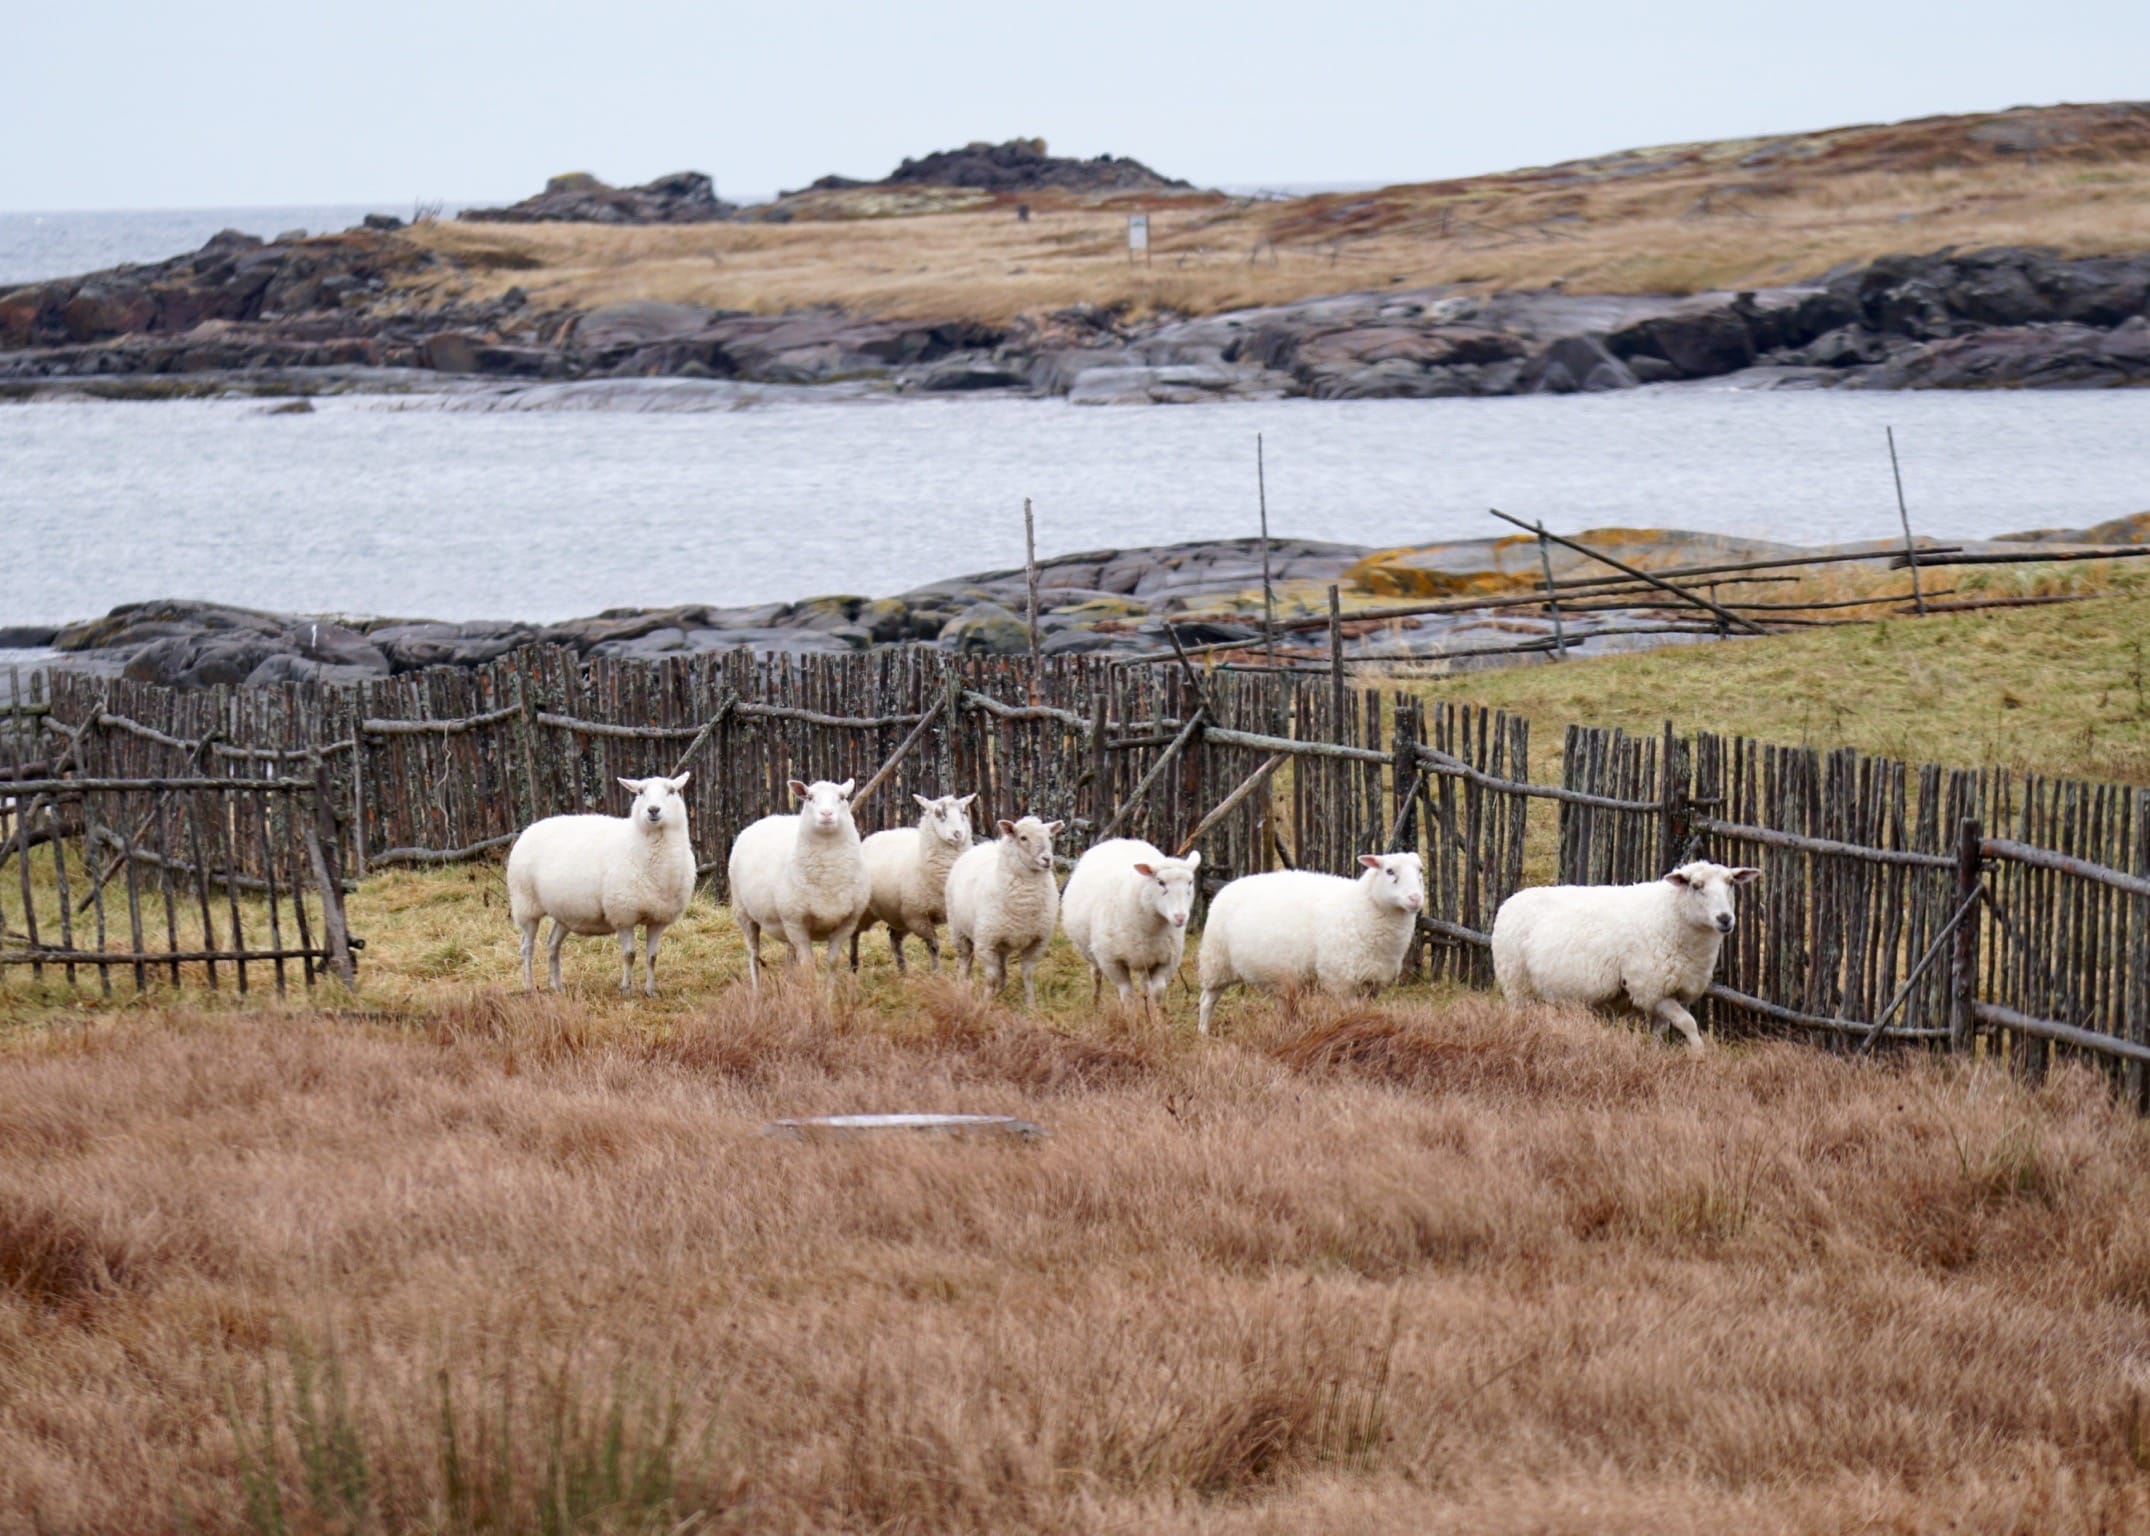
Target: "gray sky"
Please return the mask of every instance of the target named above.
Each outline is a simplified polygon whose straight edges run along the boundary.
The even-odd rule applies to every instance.
[[[2150,96],[2150,5],[2137,0],[1808,1],[1763,9],[1731,0],[1620,5],[1591,0],[1483,0],[1477,3],[1094,0],[1082,5],[926,0],[738,5],[724,0],[385,0],[359,5],[175,4],[170,0],[72,0],[18,8],[6,28],[11,65],[0,98],[0,210],[221,206],[444,199],[451,205],[528,194],[555,172],[583,168],[620,184],[687,167],[709,171],[733,195],[796,187],[827,171],[875,177],[907,155],[973,140],[1042,134],[1059,154],[1125,153],[1202,184],[1404,181],[1506,168],[1632,146],[2057,101]]]

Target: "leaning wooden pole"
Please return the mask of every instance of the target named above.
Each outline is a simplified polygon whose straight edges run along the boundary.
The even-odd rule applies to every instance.
[[[1752,634],[1763,635],[1770,633],[1766,628],[1700,595],[1564,536],[1552,533],[1496,509],[1489,509],[1490,514],[1526,532],[1538,535],[1614,568],[1642,582],[1670,593],[1681,601],[1707,610],[1722,620]]]
[[[1537,523],[1538,547],[1547,596],[1546,601],[1553,627],[1555,645],[1553,653],[1555,662],[1565,661],[1565,644],[1563,624],[1550,563],[1548,540],[1541,520]]]
[[[1893,424],[1885,428],[1889,450],[1905,546],[1905,561],[1911,573],[1915,602],[1918,614],[1924,617],[1926,610],[1915,545],[1909,522],[1898,457],[1893,435]]]

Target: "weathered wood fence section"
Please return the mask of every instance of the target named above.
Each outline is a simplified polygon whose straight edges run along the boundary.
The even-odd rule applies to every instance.
[[[2103,1062],[2134,1101],[2150,1108],[2150,790],[2000,772],[1919,767],[1851,752],[1781,747],[1705,734],[1637,739],[1616,731],[1570,728],[1563,751],[1563,788],[1589,797],[1562,804],[1560,878],[1608,882],[1645,880],[1692,856],[1761,866],[1766,877],[1748,898],[1710,994],[1720,1028],[1785,1028],[1868,1049],[1877,1039],[1932,1041],[1967,1050],[1980,1040],[2035,1075],[2062,1049]]]
[[[115,975],[138,991],[191,979],[247,992],[267,981],[281,996],[295,977],[310,988],[324,974],[353,979],[352,946],[345,928],[336,832],[321,761],[304,753],[259,754],[242,770],[206,764],[200,751],[155,772],[124,771],[100,761],[113,718],[98,707],[67,723],[35,680],[0,719],[0,986],[16,973],[76,986],[93,980],[104,997],[115,995]]]
[[[1346,685],[1339,676],[1118,665],[1080,657],[1043,661],[956,658],[923,648],[805,659],[734,654],[581,664],[570,653],[527,649],[475,671],[441,670],[372,684],[184,692],[70,673],[32,681],[0,719],[0,838],[29,888],[27,854],[46,842],[91,850],[71,864],[57,850],[45,886],[105,874],[61,903],[0,916],[8,968],[109,950],[102,978],[151,954],[185,965],[240,949],[239,919],[270,929],[267,947],[313,974],[340,944],[340,873],[488,856],[537,816],[621,806],[616,778],[688,771],[697,856],[722,895],[722,857],[740,826],[788,805],[787,778],[857,778],[866,829],[910,821],[912,793],[977,792],[979,825],[1026,812],[1066,821],[1065,853],[1118,834],[1205,853],[1205,885],[1280,865],[1348,873],[1357,853],[1387,846],[1423,854],[1430,896],[1414,967],[1484,985],[1493,913],[1527,877],[1594,883],[1648,880],[1691,856],[1763,867],[1709,996],[1719,1030],[1789,1032],[1856,1049],[1886,1040],[1987,1049],[2040,1073],[2058,1051],[2094,1055],[2139,1102],[2150,1103],[2150,791],[1987,770],[1970,772],[1709,735],[1569,729],[1558,784],[1532,781],[1525,721]]]
[[[1392,733],[1401,726],[1415,743],[1427,727],[1419,703],[1314,677],[1115,666],[1082,657],[1047,660],[1034,677],[1024,660],[959,659],[921,648],[836,658],[725,654],[581,664],[569,651],[523,650],[476,671],[443,669],[372,684],[188,691],[63,673],[51,677],[40,739],[56,740],[87,720],[80,769],[105,775],[319,770],[344,869],[357,875],[388,866],[444,863],[496,853],[531,819],[573,811],[616,811],[626,799],[615,779],[691,771],[688,795],[698,861],[723,894],[723,857],[738,829],[789,805],[788,778],[857,778],[864,830],[914,821],[913,793],[978,792],[978,825],[1027,813],[1068,822],[1061,846],[1073,855],[1104,836],[1140,836],[1175,850],[1199,834],[1209,883],[1282,864],[1340,870],[1395,831]],[[1527,744],[1520,721],[1476,724],[1442,707],[1432,712],[1436,743],[1501,772],[1523,772]],[[1475,917],[1492,895],[1482,867],[1450,852],[1456,903]],[[1448,810],[1473,848],[1485,833],[1475,792]],[[1520,870],[1520,821],[1502,858]]]

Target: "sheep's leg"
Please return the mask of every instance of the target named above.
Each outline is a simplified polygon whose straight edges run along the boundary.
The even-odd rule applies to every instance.
[[[652,998],[657,995],[656,978],[656,962],[659,945],[664,929],[646,925],[644,930],[645,938],[645,960],[646,974],[645,995]]]
[[[556,993],[564,991],[562,972],[562,950],[568,929],[560,920],[555,918],[548,936],[548,966],[551,989]]]
[[[526,991],[535,991],[534,960],[538,930],[542,919],[535,919],[520,925],[520,955]]]
[[[970,980],[973,974],[975,955],[975,945],[967,936],[956,939],[957,962],[960,966],[961,974],[966,981]]]
[[[997,1000],[1005,982],[1005,956],[999,945],[988,945],[983,952],[984,981],[989,996]]]
[[[856,927],[848,930],[840,929],[830,935],[828,942],[828,969],[832,980],[841,968],[841,955],[846,944],[855,944]]]
[[[1224,986],[1212,986],[1205,984],[1201,992],[1198,1013],[1198,1032],[1205,1036],[1209,1034],[1215,1006],[1224,989]]]
[[[900,925],[891,924],[889,930],[889,939],[895,967],[900,974],[906,973],[907,967],[904,946],[907,930]]]
[[[758,992],[760,966],[759,961],[760,925],[750,918],[741,915],[739,919],[745,941],[750,987]]]
[[[1102,969],[1094,964],[1089,967],[1093,979],[1092,1012],[1098,1011],[1101,1001],[1102,987],[1104,978]]]
[[[631,996],[636,943],[636,932],[633,924],[616,932],[621,952],[622,971],[620,989],[623,996]]]
[[[864,930],[854,930],[850,940],[849,949],[849,960],[851,971],[858,972],[860,965],[860,942]]]
[[[1035,1011],[1036,1003],[1034,977],[1038,963],[1044,951],[1045,945],[1041,943],[1027,948],[1020,957],[1021,971],[1026,1011]]]
[[[1133,971],[1122,962],[1109,960],[1105,964],[1105,970],[1115,987],[1119,1006],[1124,1010],[1132,1003],[1134,991],[1133,984]]]
[[[923,937],[922,941],[929,955],[929,972],[937,975],[941,962],[941,945],[937,933],[929,932]]]
[[[811,967],[813,959],[813,942],[809,931],[805,926],[786,919],[783,926],[785,940],[790,950],[790,963],[795,967],[801,964]],[[832,951],[830,961],[832,968],[836,963],[836,954]]]
[[[1701,1051],[1706,1047],[1692,1014],[1677,1000],[1669,997],[1659,1001],[1653,1011],[1654,1018],[1679,1030],[1692,1050]]]

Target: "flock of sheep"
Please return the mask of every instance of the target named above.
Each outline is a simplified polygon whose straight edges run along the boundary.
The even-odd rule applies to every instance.
[[[789,782],[798,811],[761,818],[736,835],[728,862],[732,913],[746,940],[749,980],[759,987],[763,933],[782,937],[795,963],[811,964],[813,945],[826,944],[829,970],[858,962],[859,936],[885,923],[898,971],[905,970],[905,939],[918,937],[938,970],[943,924],[967,979],[981,961],[988,989],[997,996],[1011,961],[1020,966],[1026,1007],[1035,1007],[1035,969],[1058,925],[1093,975],[1093,1005],[1110,979],[1122,1004],[1157,1008],[1182,961],[1202,856],[1171,857],[1142,839],[1108,839],[1083,853],[1062,891],[1055,872],[1056,821],[1000,819],[995,840],[975,843],[969,809],[976,796],[917,797],[919,823],[860,837],[847,781]],[[1518,891],[1501,906],[1491,934],[1496,978],[1506,998],[1629,1007],[1700,1048],[1703,1039],[1689,1010],[1708,986],[1724,935],[1735,926],[1733,891],[1761,872],[1697,861],[1652,882],[1623,886],[1547,886]],[[1356,879],[1299,870],[1247,875],[1226,883],[1211,900],[1198,957],[1200,1032],[1208,1034],[1218,998],[1231,986],[1311,986],[1336,995],[1366,995],[1396,982],[1426,901],[1421,858],[1413,853],[1365,853]],[[506,863],[510,916],[520,930],[524,983],[533,989],[537,933],[547,917],[550,985],[561,989],[560,949],[567,934],[617,936],[622,954],[621,991],[632,992],[637,928],[643,933],[646,993],[654,997],[659,939],[691,902],[696,877],[681,776],[619,780],[634,797],[627,816],[579,815],[544,818],[521,832]]]

